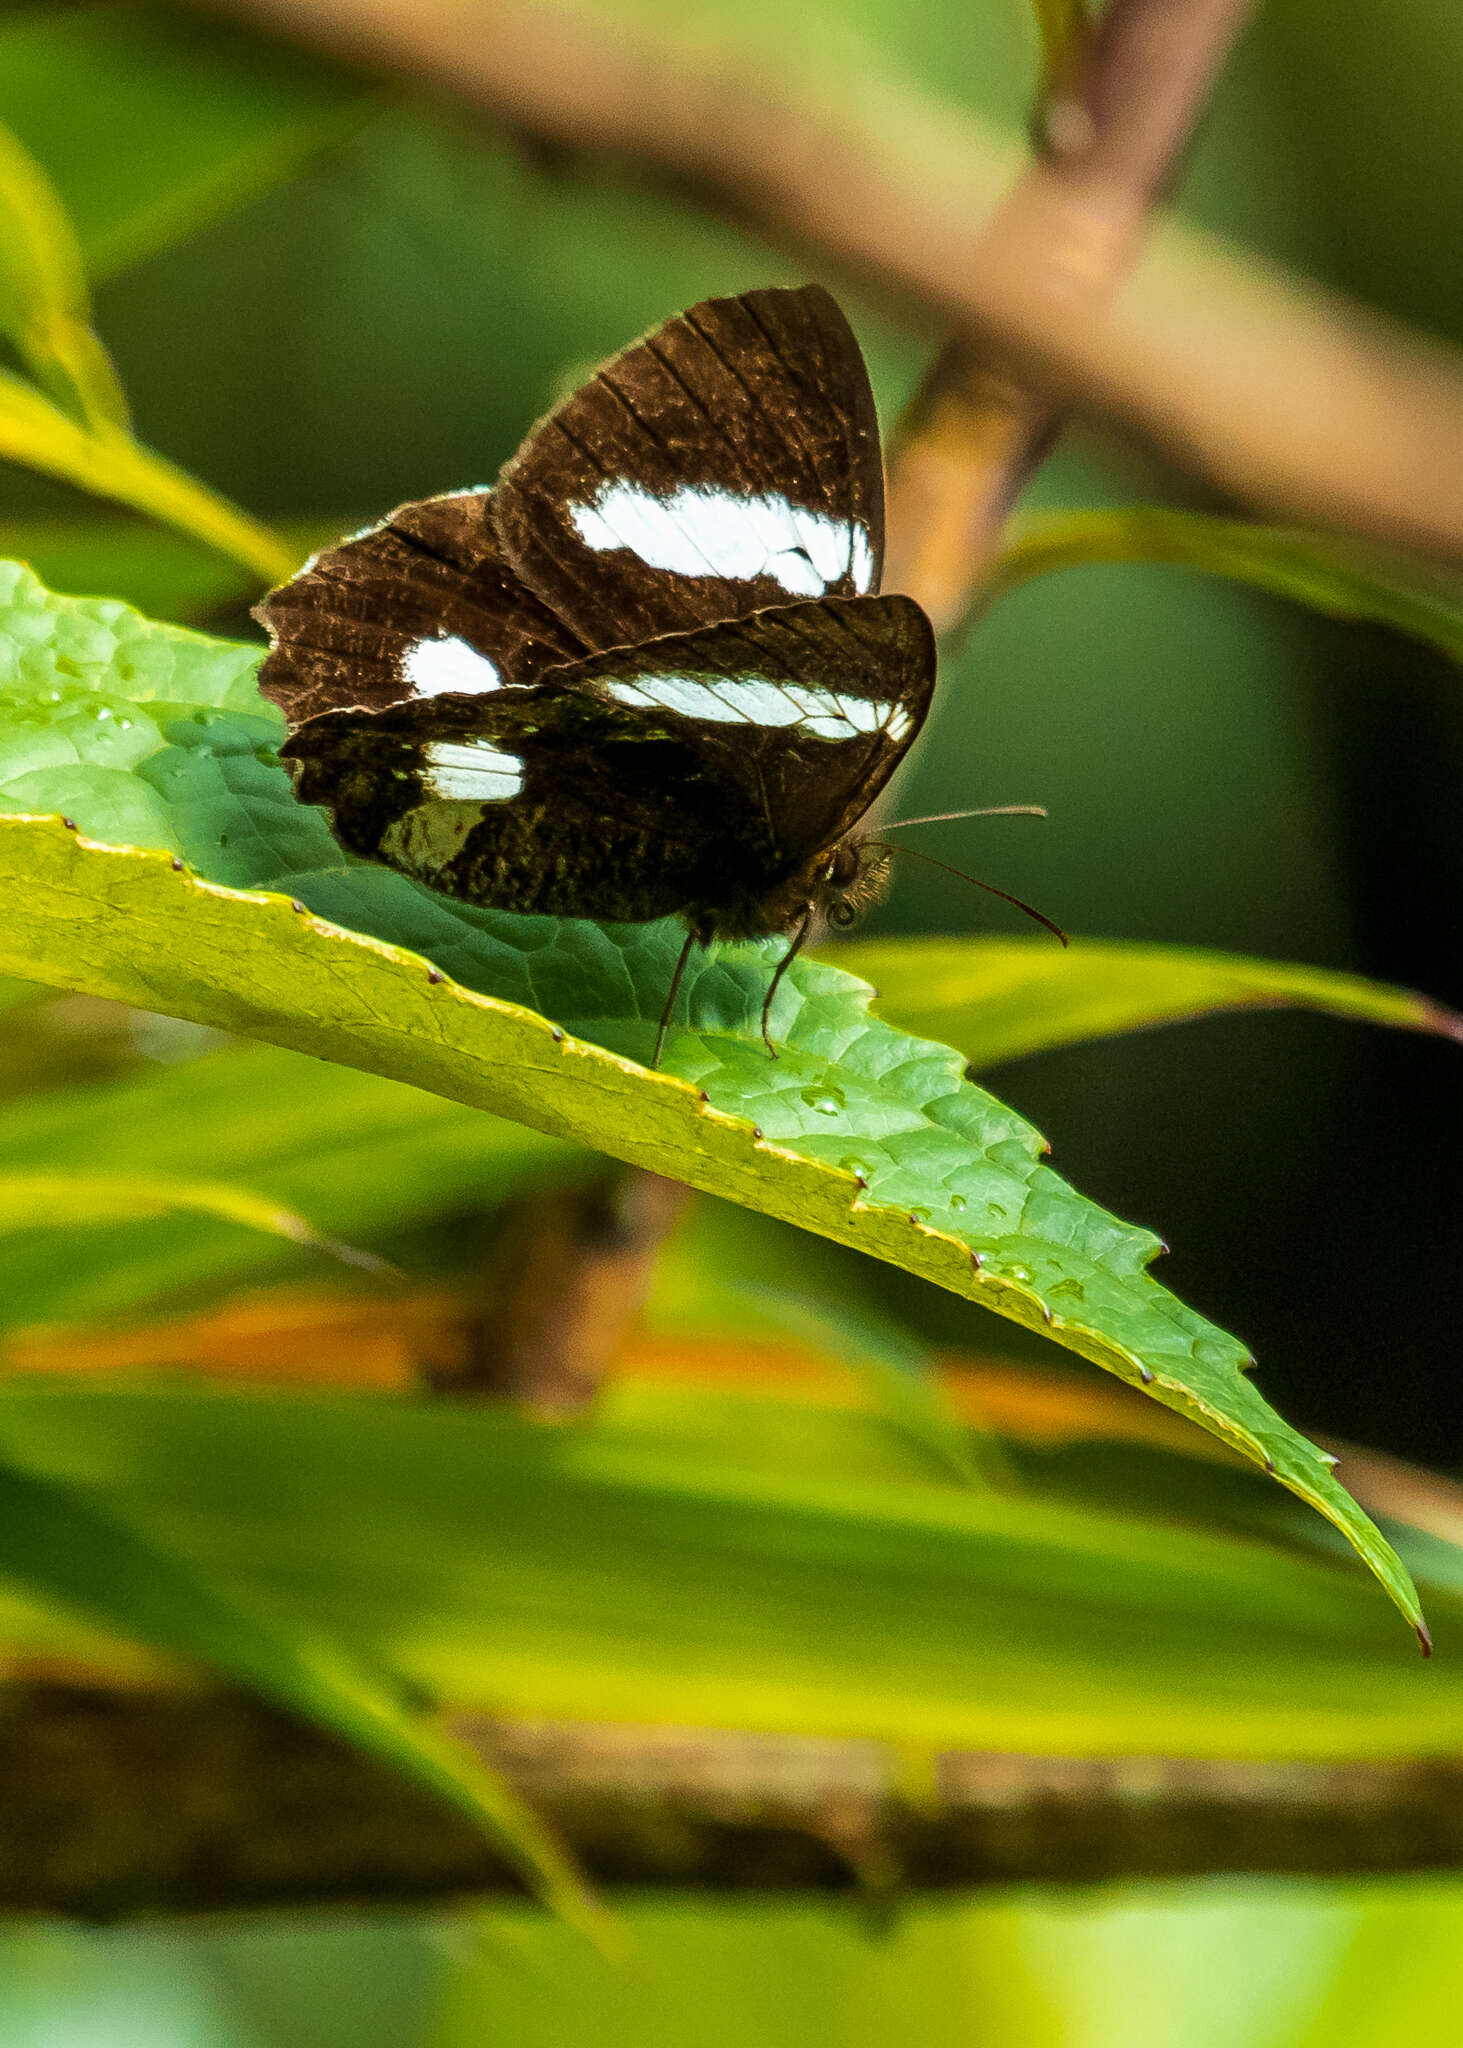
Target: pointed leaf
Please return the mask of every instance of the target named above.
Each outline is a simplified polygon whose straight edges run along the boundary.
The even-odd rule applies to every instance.
[[[762,997],[781,942],[726,948],[698,960],[686,976],[661,1073],[643,1068],[682,933],[677,923],[618,928],[470,909],[339,853],[318,815],[297,804],[271,749],[279,721],[203,709],[171,721],[135,675],[121,676],[109,648],[120,634],[147,642],[145,621],[124,627],[114,606],[104,632],[87,641],[98,608],[50,597],[18,570],[9,582],[10,677],[0,687],[23,697],[30,721],[0,738],[0,805],[67,811],[84,833],[35,814],[0,819],[0,971],[141,1003],[415,1083],[763,1210],[900,1265],[1054,1338],[1220,1434],[1335,1522],[1418,1627],[1416,1593],[1394,1553],[1333,1477],[1326,1457],[1280,1421],[1245,1377],[1245,1347],[1185,1307],[1147,1274],[1159,1241],[1082,1199],[1044,1164],[1045,1141],[1017,1115],[965,1080],[961,1054],[871,1019],[868,986],[817,961],[798,962],[784,980],[772,1021],[781,1056],[772,1061],[759,1040]],[[77,770],[59,762],[13,773],[5,758],[34,762],[55,690],[72,706],[76,690],[129,696],[163,744]],[[213,678],[249,654],[168,628],[168,695],[176,704],[194,661]],[[161,810],[178,857],[103,844],[140,790]],[[56,649],[82,637],[59,689]],[[574,1035],[524,1006],[529,1001],[565,1021]]]
[[[0,331],[13,343],[34,377],[85,424],[95,430],[127,429],[128,412],[116,374],[101,342],[91,330],[91,315],[82,256],[63,206],[42,168],[7,128],[0,124]]]
[[[84,1225],[159,1216],[174,1212],[200,1214],[326,1252],[341,1261],[379,1271],[390,1271],[385,1262],[314,1230],[303,1217],[244,1188],[146,1173],[0,1173],[0,1232],[40,1229],[71,1229]]]
[[[872,982],[880,992],[874,1011],[902,1029],[936,1035],[959,1048],[977,1069],[1071,1044],[1233,1010],[1288,1007],[1463,1040],[1463,1016],[1421,995],[1354,975],[1300,965],[1150,943],[1076,939],[1066,952],[1043,940],[972,937],[948,939],[871,939],[825,947],[820,956]]]
[[[172,525],[239,561],[266,584],[283,579],[296,567],[294,553],[266,528],[173,465],[121,433],[99,434],[88,430],[18,376],[0,370],[0,458],[28,467]]]
[[[1095,563],[1170,562],[1245,583],[1334,617],[1379,623],[1429,643],[1454,660],[1463,662],[1463,579],[1348,536],[1235,521],[1202,514],[1147,507],[1035,515],[1019,522],[1014,539],[995,563],[985,596],[987,606],[1008,591],[1051,571]]]
[[[774,1326],[798,1341],[846,1363],[861,1374],[874,1397],[874,1408],[931,1457],[933,1465],[966,1486],[983,1483],[981,1464],[972,1447],[973,1430],[957,1415],[936,1375],[931,1355],[901,1330],[869,1312],[760,1286],[743,1285],[736,1290]]]
[[[0,1381],[0,1445],[7,1465],[68,1490],[242,1604],[331,1639],[466,1713],[683,1723],[855,1737],[939,1749],[1285,1757],[1431,1756],[1457,1750],[1463,1659],[1447,1655],[1430,1668],[1407,1654],[1330,1530],[1253,1472],[1157,1451],[1023,1460],[1023,1486],[955,1486],[875,1415],[843,1404],[632,1377],[612,1382],[593,1414],[566,1432],[493,1407],[355,1396],[232,1394],[198,1387]],[[1463,1553],[1454,1544],[1406,1536],[1446,1632],[1463,1631]],[[0,1611],[7,1642],[46,1641],[49,1621],[12,1598]]]

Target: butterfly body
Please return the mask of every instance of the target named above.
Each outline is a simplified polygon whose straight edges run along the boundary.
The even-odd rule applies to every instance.
[[[857,895],[865,866],[851,834],[921,727],[934,685],[934,636],[917,604],[876,594],[883,542],[882,474],[872,400],[858,347],[832,299],[816,287],[704,302],[624,353],[535,428],[494,487],[419,502],[314,559],[260,609],[273,641],[260,686],[283,707],[292,730],[284,747],[302,801],[323,805],[339,842],[465,901],[522,911],[631,923],[678,914],[701,942],[797,930]]]

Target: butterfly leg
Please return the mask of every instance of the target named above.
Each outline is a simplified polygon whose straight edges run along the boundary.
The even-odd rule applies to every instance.
[[[778,1058],[777,1049],[770,1038],[770,1018],[772,1006],[781,980],[804,944],[810,932],[815,906],[810,902],[805,905],[800,922],[787,950],[775,970],[766,992],[762,1012],[762,1036],[770,1057]]]
[[[658,1068],[667,1031],[686,966],[697,936],[695,930],[690,930],[687,935],[676,965],[669,991],[660,1020],[650,1066],[654,1069]]]

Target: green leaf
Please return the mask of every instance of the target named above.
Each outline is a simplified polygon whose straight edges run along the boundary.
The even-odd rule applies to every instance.
[[[357,74],[239,29],[174,10],[128,5],[25,9],[0,27],[0,119],[10,124],[58,186],[92,278],[107,277],[151,255],[295,174],[312,156],[348,137],[382,105],[384,95]]]
[[[430,1698],[475,1713],[700,1724],[1024,1753],[1423,1758],[1457,1749],[1463,1659],[1399,1656],[1391,1626],[1324,1526],[1250,1472],[1166,1454],[1105,1469],[1102,1445],[1020,1489],[954,1486],[878,1415],[789,1399],[631,1379],[611,1382],[591,1418],[560,1430],[496,1409],[388,1399],[222,1394],[198,1388],[0,1380],[0,1456],[24,1474],[65,1488],[234,1600],[395,1672]],[[1444,1643],[1463,1627],[1463,1562],[1455,1545],[1418,1549]],[[13,1603],[1,1619],[9,1644],[46,1639],[51,1626],[7,1564]],[[114,1630],[132,1626],[120,1599],[108,1610]],[[1170,1476],[1145,1498],[1154,1464]]]
[[[695,961],[685,978],[662,1073],[643,1069],[682,933],[676,922],[620,929],[453,905],[387,870],[345,860],[317,814],[298,805],[271,750],[280,722],[207,708],[169,720],[150,666],[137,654],[120,673],[110,643],[147,644],[149,629],[73,600],[53,598],[15,569],[0,624],[12,647],[0,690],[11,697],[17,724],[0,732],[0,804],[37,813],[65,807],[88,837],[40,816],[0,819],[0,972],[87,990],[296,1047],[451,1096],[773,1214],[885,1259],[1054,1338],[1224,1437],[1341,1527],[1416,1626],[1417,1597],[1395,1554],[1334,1479],[1324,1456],[1277,1418],[1245,1377],[1245,1347],[1188,1309],[1147,1274],[1159,1241],[1080,1198],[1043,1163],[1044,1140],[1014,1113],[964,1080],[961,1055],[874,1021],[866,985],[817,961],[798,962],[784,980],[772,1021],[781,1056],[772,1061],[760,1042],[760,1004],[780,941],[725,948]],[[220,703],[240,688],[250,651],[159,628],[170,702],[191,694],[194,663]],[[113,848],[140,793],[161,810],[178,856]],[[127,696],[133,724],[115,757],[88,732],[78,693],[111,710]],[[40,757],[61,714],[75,767]],[[141,753],[141,720],[160,744]]]
[[[98,1173],[0,1173],[0,1231],[71,1229],[80,1226],[155,1217],[181,1212],[201,1215],[330,1253],[342,1262],[388,1271],[384,1262],[316,1231],[303,1217],[244,1188],[142,1172]]]
[[[96,496],[115,501],[178,528],[243,564],[265,585],[285,579],[297,566],[295,555],[265,527],[172,464],[119,432],[97,433],[80,424],[18,376],[0,370],[0,457],[62,480]]]
[[[169,1184],[191,1175],[205,1134],[208,1169],[213,1177],[245,1182],[265,1204],[308,1216],[319,1232],[356,1243],[417,1225],[483,1213],[529,1180],[564,1179],[594,1165],[590,1155],[434,1095],[264,1045],[244,1043],[183,1061],[146,1067],[128,1078],[30,1096],[0,1108],[0,1182],[46,1171],[117,1176],[143,1171]],[[64,1324],[134,1312],[145,1305],[274,1275],[299,1263],[286,1241],[247,1233],[196,1210],[170,1213],[166,1220],[98,1229],[81,1263],[66,1239],[39,1233],[6,1244],[0,1300],[0,1332],[35,1323]]]
[[[0,1532],[6,1573],[69,1605],[78,1605],[156,1646],[203,1662],[383,1759],[445,1798],[475,1822],[550,1907],[597,1939],[602,1937],[602,1919],[568,1858],[512,1790],[439,1729],[408,1712],[399,1689],[384,1683],[371,1662],[333,1642],[327,1629],[303,1627],[268,1607],[220,1590],[209,1576],[128,1528],[125,1519],[100,1511],[62,1483],[0,1463]]]
[[[0,371],[0,455],[173,525],[235,559],[266,581],[278,581],[293,568],[292,552],[255,521],[131,438],[125,401],[106,351],[92,329],[82,255],[61,201],[40,165],[9,130],[0,125],[0,334],[12,341],[39,389],[9,371]]]
[[[821,956],[877,986],[876,1012],[901,1029],[937,1036],[958,1047],[977,1069],[1067,1045],[1231,1010],[1288,1007],[1463,1040],[1463,1016],[1424,996],[1342,972],[1158,944],[1075,939],[1067,951],[1039,939],[972,938],[860,940],[823,948]]]
[[[36,380],[94,431],[127,427],[127,407],[108,355],[91,328],[91,313],[82,257],[63,206],[42,169],[10,131],[0,124],[0,331],[13,343]]]
[[[1463,579],[1367,543],[1308,530],[1270,527],[1159,507],[1032,515],[1017,522],[1016,537],[995,562],[983,601],[988,605],[1012,589],[1054,570],[1098,563],[1172,563],[1245,583],[1334,617],[1378,623],[1429,643],[1454,660],[1463,662]]]
[[[874,1396],[875,1409],[930,1455],[933,1465],[966,1486],[981,1484],[985,1476],[972,1446],[972,1433],[955,1412],[936,1377],[929,1353],[894,1325],[867,1311],[758,1286],[742,1285],[737,1290],[774,1328],[853,1367],[865,1380]]]

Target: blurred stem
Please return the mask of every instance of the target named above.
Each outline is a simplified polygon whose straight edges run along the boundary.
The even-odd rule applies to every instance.
[[[1100,320],[1139,249],[1148,218],[1172,177],[1221,65],[1254,0],[1112,0],[1098,20],[1086,21],[1080,8],[1047,0],[1038,8],[1046,38],[1047,78],[1040,114],[1040,152],[989,221],[975,256],[1008,268],[1025,260],[1066,309]],[[963,625],[997,548],[1011,506],[1061,429],[1062,406],[1029,381],[1005,349],[958,336],[938,355],[893,438],[890,461],[888,586],[915,595],[947,638]]]
[[[882,72],[796,71],[769,45],[708,44],[670,15],[647,27],[547,0],[494,0],[489,33],[479,0],[211,0],[213,8],[385,72],[417,78],[557,150],[600,151],[662,173],[687,196],[812,257],[815,274],[836,274],[1019,361],[1021,379],[1123,421],[1189,461],[1222,490],[1269,506],[1283,517],[1347,526],[1463,561],[1463,487],[1439,451],[1463,445],[1463,364],[1455,350],[1423,342],[1344,301],[1170,224],[1109,305],[1080,287],[1108,241],[1098,209],[1075,207],[1065,177],[1024,180],[1029,244],[982,230],[1011,173],[1008,148],[976,120]],[[1120,22],[1152,53],[1165,48],[1164,21],[1198,24],[1154,110],[1173,120],[1175,90],[1196,95],[1245,11],[1246,0],[1110,6],[1104,69],[1115,60]]]
[[[611,1368],[648,1290],[659,1250],[691,1197],[688,1188],[641,1169],[619,1169],[586,1187],[553,1189],[528,1195],[510,1205],[482,1286],[482,1309],[467,1321],[463,1355],[426,1370],[435,1391],[457,1398],[511,1398],[548,1417],[568,1417],[585,1409]]]
[[[915,1787],[908,1762],[881,1743],[667,1726],[593,1725],[456,1715],[451,1731],[555,1828],[599,1883],[800,1893],[1022,1882],[1070,1883],[1235,1871],[1307,1874],[1459,1868],[1463,1863],[1463,1772],[1450,1761],[1328,1765],[1145,1757],[1075,1758],[959,1753],[925,1757]],[[115,1681],[74,1668],[14,1677],[0,1693],[0,1910],[89,1919],[342,1903],[408,1904],[517,1885],[514,1873],[466,1819],[372,1759],[242,1694]]]

